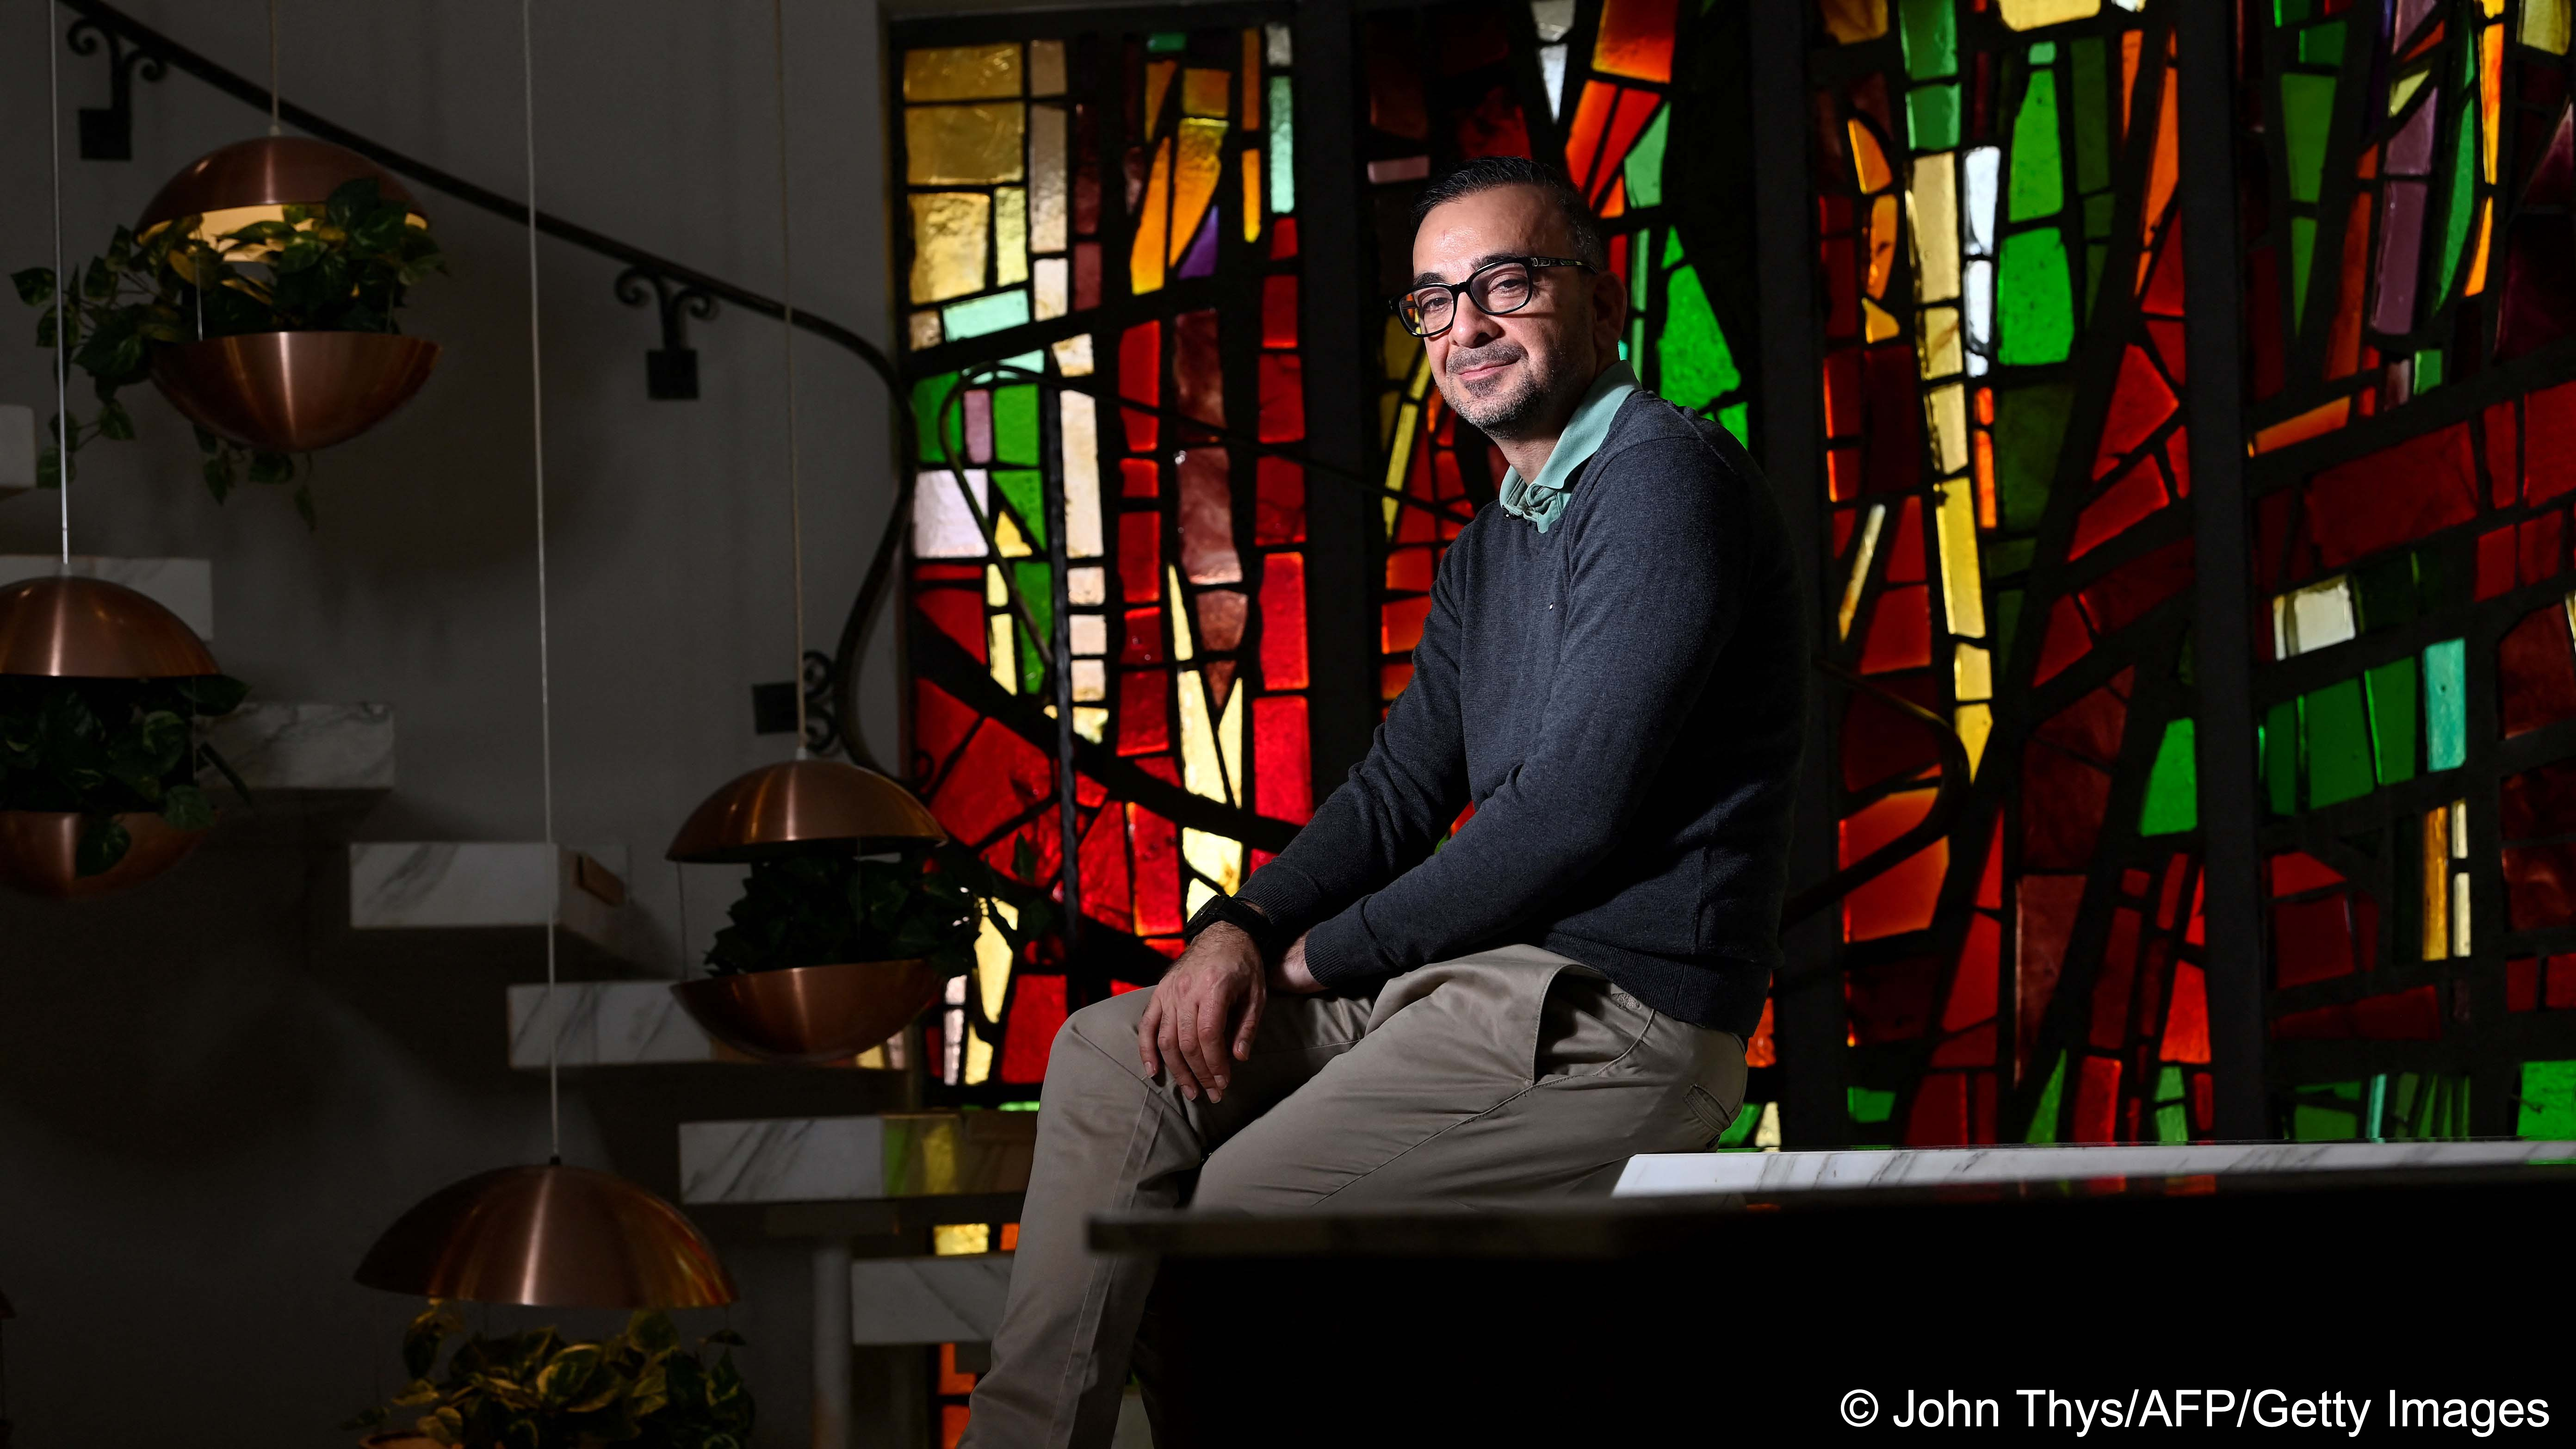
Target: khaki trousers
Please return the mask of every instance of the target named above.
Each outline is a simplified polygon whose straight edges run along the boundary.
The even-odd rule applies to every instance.
[[[1150,1262],[1088,1252],[1087,1219],[1096,1212],[1182,1207],[1218,1211],[1280,1211],[1319,1207],[1474,1207],[1512,1199],[1607,1192],[1631,1154],[1708,1149],[1740,1109],[1746,1081],[1742,1041],[1730,1033],[1687,1025],[1647,1008],[1578,962],[1534,947],[1516,946],[1426,966],[1390,979],[1374,996],[1271,996],[1248,1060],[1234,1064],[1223,1103],[1195,1100],[1144,1076],[1135,1035],[1150,992],[1128,992],[1075,1013],[1055,1040],[1043,1089],[1036,1154],[992,1370],[976,1386],[965,1444],[974,1449],[1090,1449],[1110,1443],[1153,1277]]]

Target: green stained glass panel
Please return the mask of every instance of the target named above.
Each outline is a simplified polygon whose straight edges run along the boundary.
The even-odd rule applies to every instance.
[[[2313,26],[2301,32],[2298,38],[2298,55],[2300,64],[2325,67],[2339,67],[2342,61],[2345,33],[2344,22],[2336,21]]]
[[[2302,701],[2310,807],[2321,807],[2365,795],[2375,786],[2360,680],[2352,678],[2310,693]]]
[[[2437,771],[2460,767],[2466,761],[2466,720],[2465,641],[2456,639],[2430,645],[2424,652],[2425,737],[2428,770]]]
[[[2299,1141],[2329,1141],[2356,1140],[2361,1136],[2362,1082],[2351,1081],[2308,1085],[2299,1088],[2294,1103],[2291,1137]]]
[[[2074,329],[2073,302],[2062,236],[2050,227],[2007,235],[2003,242],[1998,290],[1998,360],[2005,365],[2044,365],[2064,361],[2071,349]]]
[[[2264,776],[2271,810],[2275,815],[2290,815],[2297,811],[2297,760],[2298,714],[2295,702],[2283,702],[2271,708],[2264,723],[2259,727]]]
[[[1720,1149],[1737,1149],[1746,1147],[1756,1134],[1765,1104],[1759,1101],[1747,1100],[1742,1103],[1736,1116],[1719,1137],[1717,1145]]]
[[[2168,1063],[2160,1069],[2154,1094],[2157,1141],[2166,1144],[2185,1143],[2190,1139],[2184,1073],[2180,1067]]]
[[[2531,1061],[2523,1063],[2516,1129],[2517,1137],[2533,1140],[2576,1140],[2576,1060],[2556,1061]]]
[[[1660,395],[1685,408],[1705,408],[1741,386],[1741,376],[1693,266],[1685,266],[1672,272],[1667,279],[1665,318],[1656,345]]]
[[[2062,1051],[2052,1069],[2036,1105],[2025,1139],[2028,1143],[2055,1143],[2058,1139],[2058,1127],[2066,1066],[2066,1056]]]
[[[2141,835],[2176,834],[2197,828],[2196,762],[2194,721],[2186,718],[2169,721],[2159,746],[2147,783],[2139,830]]]
[[[1624,166],[1628,205],[1633,209],[1659,205],[1663,202],[1662,175],[1668,139],[1671,106],[1659,107],[1652,122],[1633,145]]]
[[[1051,565],[1042,561],[1021,561],[1012,565],[1014,589],[1027,612],[1030,622],[1043,636],[1052,641],[1053,595]],[[1023,694],[1037,695],[1043,691],[1045,683],[1044,663],[1035,643],[1024,635],[1020,638],[1020,663]]]
[[[2075,109],[2075,126],[2077,189],[2084,193],[2098,192],[2110,184],[2110,140],[2108,135],[2109,91],[2104,42],[2097,36],[2077,38],[2070,47],[2072,67],[2072,96]]]
[[[1954,0],[1903,0],[1900,13],[1902,50],[1908,74],[1918,80],[1950,76],[1956,74],[1957,35]]]
[[[2428,348],[2417,352],[2414,359],[2413,390],[2418,394],[2433,390],[2441,385],[2444,379],[2445,354],[2439,348]]]
[[[2065,202],[2055,71],[2037,68],[2031,73],[2024,101],[2016,115],[2012,131],[2008,215],[2014,221],[2030,221],[2055,214]]]
[[[2289,172],[2288,188],[2294,202],[2313,203],[2317,200],[2329,133],[2336,85],[2335,77],[2292,73],[2281,77],[2283,137]]]
[[[1891,1090],[1880,1090],[1856,1086],[1848,1088],[1848,1106],[1853,1122],[1864,1124],[1878,1124],[1887,1122],[1893,1114],[1896,1094]]]
[[[1159,54],[1169,54],[1183,51],[1187,44],[1187,35],[1182,32],[1162,32],[1150,34],[1147,39],[1148,52]]]
[[[2044,510],[2073,400],[2073,388],[2063,383],[1998,390],[1993,435],[1996,454],[1998,504],[2003,528],[2016,531],[2037,528]]]
[[[1959,87],[1953,83],[1918,86],[1906,95],[1911,148],[1918,152],[1933,152],[1957,147],[1960,137]]]
[[[1035,470],[996,470],[992,480],[1012,506],[1031,544],[1040,550],[1049,546],[1043,498],[1043,474]]]
[[[2292,218],[2290,227],[2292,274],[2292,321],[2294,328],[2304,316],[2305,302],[2315,246],[2317,226],[2313,217],[2300,216]]]
[[[1296,202],[1293,121],[1293,91],[1290,77],[1278,76],[1270,80],[1268,109],[1270,148],[1268,174],[1271,211],[1282,216],[1293,214]]]
[[[1025,324],[1030,320],[1029,296],[1025,287],[949,305],[942,309],[941,318],[946,339],[954,342]]]
[[[958,374],[946,373],[922,379],[914,385],[912,396],[915,415],[915,430],[922,461],[942,465],[951,454],[962,460],[965,448],[963,404],[947,410],[946,445],[943,451],[939,425],[942,406],[957,383]]]
[[[993,394],[993,430],[996,462],[1034,466],[1041,462],[1038,389],[1033,386],[1011,386],[996,389]]]
[[[2450,295],[2468,233],[2475,202],[2473,185],[2477,128],[2464,112],[2454,122],[2456,141],[2442,229],[2443,247],[2439,287],[2434,299],[2436,304]]]
[[[2418,734],[2418,674],[2416,661],[2409,656],[2369,670],[2364,681],[2368,702],[2378,782],[2385,786],[2415,777]]]
[[[1721,408],[1717,419],[1740,443],[1749,447],[1752,441],[1749,430],[1749,403],[1740,402]]]

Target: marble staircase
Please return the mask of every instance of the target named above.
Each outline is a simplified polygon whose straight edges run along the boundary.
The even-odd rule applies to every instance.
[[[350,925],[357,930],[410,931],[510,931],[536,935],[554,921],[560,942],[580,948],[576,958],[590,964],[629,965],[624,926],[624,847],[576,848],[539,842],[357,842],[348,846]]]

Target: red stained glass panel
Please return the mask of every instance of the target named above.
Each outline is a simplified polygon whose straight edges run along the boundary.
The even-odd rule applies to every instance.
[[[1041,1083],[1055,1036],[1067,1018],[1066,983],[1063,976],[1019,973],[1013,987],[1000,1063],[1001,1080],[1011,1083]]]
[[[1304,689],[1308,683],[1308,673],[1304,558],[1298,553],[1279,553],[1265,560],[1260,600],[1263,629],[1260,656],[1265,688],[1273,690]]]
[[[1313,807],[1307,700],[1300,695],[1264,696],[1253,701],[1256,804],[1260,814],[1302,825],[1312,817]]]
[[[2472,519],[2477,513],[2477,476],[2468,429],[2464,424],[2442,429],[2320,472],[2307,486],[2308,533],[2324,566],[2332,569]]]
[[[1151,407],[1159,406],[1161,370],[1161,322],[1151,321],[1129,327],[1121,338],[1119,358],[1119,385],[1122,398]],[[1128,409],[1122,410],[1129,451],[1139,453],[1153,452],[1158,442],[1158,418],[1152,413]]]

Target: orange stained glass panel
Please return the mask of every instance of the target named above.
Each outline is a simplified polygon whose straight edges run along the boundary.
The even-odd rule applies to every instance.
[[[2500,101],[2502,85],[2503,27],[2491,23],[2483,29],[2480,39],[2479,101],[2481,118],[2482,172],[2484,181],[2491,186],[2496,182],[2499,135]]]
[[[1131,292],[1140,295],[1161,289],[1165,278],[1167,239],[1170,235],[1170,180],[1173,142],[1168,138],[1158,144],[1149,175],[1131,255]]]
[[[2349,398],[2338,398],[2259,431],[2248,447],[2249,455],[2256,455],[2320,436],[2343,427],[2348,419],[2350,408]]]
[[[909,50],[904,56],[903,97],[907,102],[944,101],[1015,97],[1021,92],[1021,53],[1016,41],[995,44]]]
[[[1995,456],[1991,432],[1979,427],[1973,434],[1974,483],[1979,527],[1992,529],[2000,525],[1995,484]]]
[[[1613,179],[1620,176],[1630,150],[1658,109],[1661,99],[1658,93],[1640,89],[1622,89],[1607,131],[1607,140],[1586,195],[1597,201]]]
[[[1263,35],[1259,28],[1246,28],[1242,33],[1241,68],[1240,73],[1245,81],[1241,88],[1242,104],[1241,126],[1247,130],[1260,130],[1262,123],[1262,87],[1258,82],[1262,74],[1263,52]]]
[[[1577,188],[1589,196],[1593,162],[1599,151],[1603,133],[1610,119],[1619,88],[1605,82],[1586,80],[1569,127],[1565,154],[1568,173],[1574,178]]]
[[[1177,263],[1197,236],[1199,228],[1217,192],[1226,127],[1223,121],[1193,117],[1182,122],[1166,248],[1166,263]]]
[[[1259,239],[1263,222],[1261,152],[1257,147],[1241,151],[1240,170],[1243,190],[1242,205],[1242,230],[1245,243],[1256,243]]]
[[[1391,662],[1381,666],[1381,700],[1392,701],[1400,694],[1412,676],[1413,666],[1408,662]]]
[[[1948,863],[1948,841],[1938,840],[1846,895],[1844,906],[1844,934],[1847,941],[1864,941],[1929,926]],[[1938,791],[1924,789],[1895,792],[1839,822],[1839,862],[1847,867],[1904,834],[1928,815]]]
[[[1605,0],[1601,13],[1592,63],[1596,71],[1662,84],[1671,80],[1678,0]]]
[[[2473,252],[2473,258],[2464,289],[2464,295],[2476,295],[2482,292],[2486,280],[2491,236],[2493,197],[2481,198],[2477,232]]]
[[[1928,666],[1932,660],[1927,588],[1922,584],[1884,589],[1873,611],[1859,669],[1865,674]]]
[[[1898,199],[1892,193],[1877,197],[1872,204],[1869,228],[1869,254],[1866,289],[1871,298],[1883,298],[1892,273],[1900,225]]]
[[[1228,71],[1214,68],[1190,67],[1185,72],[1183,82],[1183,111],[1186,116],[1221,119],[1229,115],[1231,78]]]
[[[1158,128],[1165,97],[1179,69],[1178,61],[1150,61],[1146,68],[1145,103],[1141,130],[1149,136]]]
[[[2138,286],[2143,289],[2156,249],[2151,244],[2157,228],[2166,218],[2178,178],[2178,86],[2169,68],[2163,85],[2157,138],[2151,166],[2147,200],[2142,214],[2144,220],[2138,278]]]
[[[1431,602],[1428,597],[1388,601],[1382,612],[1381,653],[1409,652],[1420,641]]]
[[[2119,116],[2121,135],[2125,139],[2134,105],[2135,83],[2140,67],[2143,31],[2132,29],[2122,34],[2122,100]]]
[[[1855,117],[1846,122],[1851,141],[1856,180],[1860,190],[1866,194],[1885,190],[1893,181],[1893,172],[1887,161],[1885,152],[1874,133],[1862,119]]]

